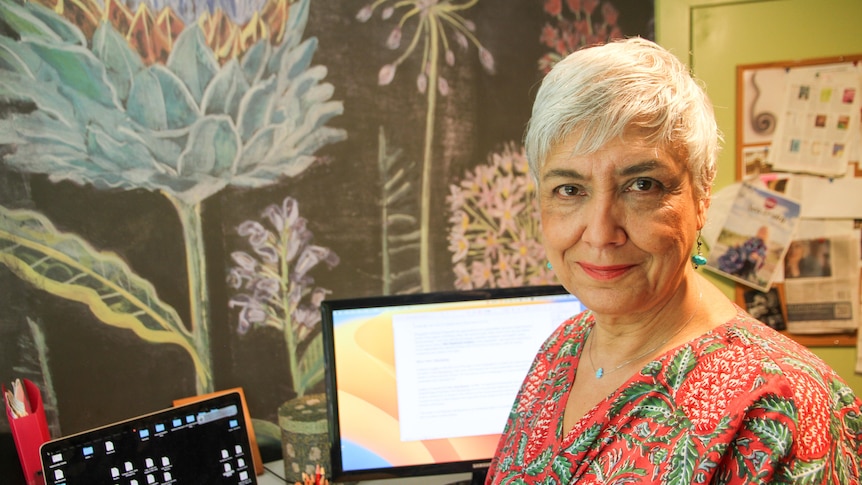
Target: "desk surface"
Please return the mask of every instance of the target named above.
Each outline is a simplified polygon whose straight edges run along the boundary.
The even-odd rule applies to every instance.
[[[287,482],[284,477],[284,464],[282,459],[275,461],[264,463],[264,474],[257,477],[258,483],[260,485],[279,485],[286,484]]]
[[[471,476],[469,472],[449,475],[439,476],[422,476],[381,480],[374,480],[359,482],[363,485],[453,485],[465,483],[469,483]],[[289,483],[285,478],[283,459],[264,463],[264,474],[257,476],[258,485],[281,485]],[[344,485],[346,484],[334,483],[331,485]]]
[[[441,477],[417,477],[401,479],[379,480],[363,482],[363,485],[449,485],[464,480],[469,480],[469,474],[460,474]],[[15,455],[13,446],[9,453],[0,453],[0,478],[4,485],[24,485],[25,482]],[[264,463],[264,474],[257,476],[258,485],[284,485],[289,483],[285,478],[283,459]],[[4,458],[10,458],[6,464]]]

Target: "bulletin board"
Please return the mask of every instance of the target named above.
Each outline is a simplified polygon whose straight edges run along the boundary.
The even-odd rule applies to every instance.
[[[835,110],[824,115],[817,112],[793,113],[794,102],[808,102],[808,96],[819,96],[819,92],[810,92],[805,84],[797,84],[797,79],[847,79],[847,73],[856,73],[862,80],[862,54],[836,57],[774,62],[737,66],[736,147],[736,179],[740,181],[758,178],[770,189],[783,193],[790,178],[795,174],[805,174],[807,181],[862,178],[860,111],[860,89],[838,89],[835,93]],[[757,291],[742,283],[736,284],[736,302],[751,312],[755,308],[762,314],[759,318],[776,321],[775,328],[807,346],[857,346],[859,311],[858,287],[855,298],[855,311],[856,330],[797,332],[788,331],[788,294],[799,294],[800,279],[787,278],[789,290],[784,283],[774,283],[767,292]],[[792,164],[796,149],[805,152],[807,164]],[[788,136],[788,131],[802,125],[799,137],[803,142],[796,146],[797,138]],[[862,230],[862,220],[856,219],[855,231]],[[789,247],[783,264],[789,264],[790,252]],[[829,136],[840,137],[838,141],[828,140]],[[835,213],[840,214],[842,209],[836,206]]]
[[[767,149],[772,142],[779,119],[788,75],[791,71],[811,68],[823,71],[830,71],[858,65],[862,58],[861,54],[833,57],[742,65],[737,66],[736,153],[738,181],[747,175],[772,172],[772,166],[757,149]],[[854,161],[856,176],[862,178],[862,166],[858,160]]]

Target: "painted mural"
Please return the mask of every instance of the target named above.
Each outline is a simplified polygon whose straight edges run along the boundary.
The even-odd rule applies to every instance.
[[[260,429],[273,428],[280,403],[322,389],[323,367],[318,308],[323,299],[554,282],[539,245],[532,186],[520,140],[537,82],[557,59],[582,46],[632,34],[653,38],[653,4],[647,0],[412,0],[408,1],[282,0],[0,0],[0,380],[29,377],[43,388],[53,435],[66,434],[167,406],[175,398],[242,385]]]

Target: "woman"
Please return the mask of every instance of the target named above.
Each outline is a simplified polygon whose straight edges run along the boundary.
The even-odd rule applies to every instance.
[[[749,238],[742,243],[728,249],[729,250],[720,256],[718,262],[718,268],[727,273],[735,275],[747,281],[758,282],[757,272],[763,267],[766,261],[769,230],[767,226],[761,226],[757,231],[755,235]]]
[[[517,397],[488,474],[488,484],[655,483],[790,483],[805,478],[805,483],[858,484],[862,449],[862,403],[831,369],[803,347],[753,319],[697,273],[689,258],[706,218],[719,137],[710,102],[677,58],[650,41],[631,39],[575,52],[556,66],[542,82],[525,138],[526,150],[538,188],[544,244],[548,258],[561,283],[589,309],[563,323],[542,347]]]
[[[792,241],[787,251],[785,258],[785,278],[797,278],[801,276],[801,262],[808,252],[808,248],[805,241]]]

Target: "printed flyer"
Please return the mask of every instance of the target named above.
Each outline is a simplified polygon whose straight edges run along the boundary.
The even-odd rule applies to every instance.
[[[846,172],[848,162],[859,138],[858,122],[860,106],[859,90],[861,77],[859,71],[841,72],[818,72],[810,70],[797,70],[790,73],[783,119],[778,125],[770,151],[773,155],[771,162],[776,171],[803,172],[828,176],[841,176]]]
[[[721,224],[716,241],[712,245],[705,268],[766,293],[771,287],[774,280],[782,275],[782,262],[799,221],[800,204],[780,193],[765,188],[757,187],[746,182],[741,184]]]

